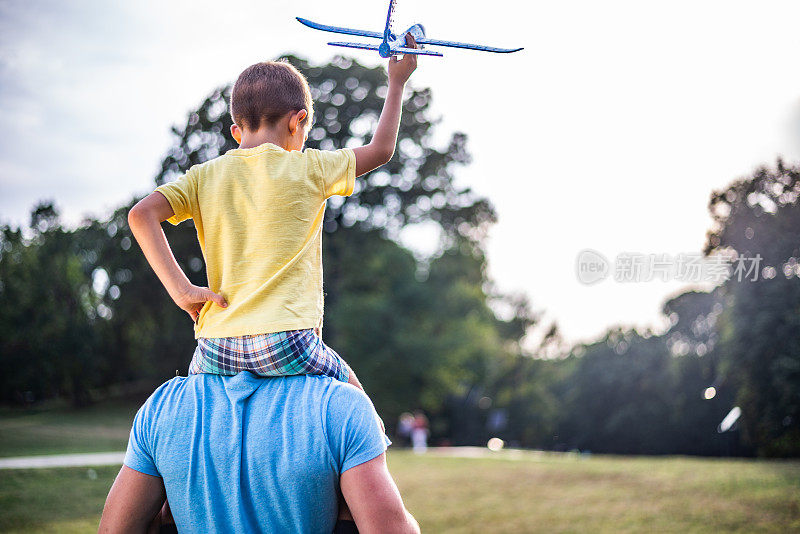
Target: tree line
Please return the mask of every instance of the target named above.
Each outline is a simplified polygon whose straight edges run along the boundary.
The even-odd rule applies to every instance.
[[[704,251],[707,255],[762,256],[758,277],[731,278],[710,292],[686,291],[663,305],[672,326],[661,335],[629,329],[612,329],[594,343],[564,348],[555,325],[545,324],[524,297],[497,293],[487,275],[484,238],[496,215],[489,201],[454,183],[458,167],[470,163],[466,135],[454,132],[444,149],[432,145],[437,120],[432,114],[430,89],[414,89],[406,99],[396,155],[388,165],[361,178],[352,197],[329,200],[324,223],[325,340],[354,367],[390,430],[401,412],[422,408],[430,416],[433,443],[476,445],[496,436],[515,446],[628,454],[664,454],[796,456],[800,453],[800,252],[799,169],[779,162],[712,194],[709,207],[714,221]],[[103,219],[89,219],[76,228],[64,228],[52,201],[37,204],[26,227],[0,227],[0,399],[4,404],[29,405],[61,396],[80,406],[136,383],[147,389],[186,369],[195,345],[189,317],[174,306],[145,261],[127,226],[127,213],[136,198]],[[342,56],[321,67],[292,56],[288,59],[308,77],[315,101],[315,120],[307,146],[333,149],[367,142],[379,114],[387,81],[382,67],[368,68]],[[174,133],[174,142],[165,155],[156,183],[168,181],[194,165],[234,148],[227,111],[230,86],[214,90]],[[163,225],[179,262],[193,282],[205,286],[204,262],[190,221],[179,226]],[[419,223],[438,229],[441,247],[431,256],[422,257],[398,244],[403,229]],[[717,426],[734,405],[741,407],[742,416],[729,432],[718,433]],[[531,352],[520,341],[531,330],[539,330],[542,344]],[[712,386],[713,398],[702,396]]]

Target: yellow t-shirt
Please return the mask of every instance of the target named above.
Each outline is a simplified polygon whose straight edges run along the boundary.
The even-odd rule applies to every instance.
[[[353,192],[355,179],[355,155],[352,149],[287,151],[270,142],[257,147],[229,150],[226,154],[202,164],[191,167],[185,175],[156,189],[166,197],[174,212],[169,222],[176,225],[187,218],[193,218],[206,264],[209,288],[222,294],[229,303],[226,309],[208,301],[201,310],[195,329],[195,337],[211,338],[249,335],[317,327],[321,321],[323,310],[322,275],[322,224],[327,198],[334,195],[350,196]]]

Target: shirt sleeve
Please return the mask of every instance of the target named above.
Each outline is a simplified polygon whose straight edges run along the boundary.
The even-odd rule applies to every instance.
[[[193,217],[197,210],[198,201],[197,186],[197,170],[193,167],[182,176],[176,180],[160,186],[154,190],[164,195],[172,208],[174,215],[166,220],[172,224],[176,225],[185,220]]]
[[[150,414],[151,401],[149,399],[139,410],[134,419],[124,460],[124,465],[139,472],[153,476],[161,476],[155,465],[152,450],[152,444],[150,428],[153,419]]]
[[[351,385],[335,382],[334,390],[329,400],[324,420],[329,447],[339,470],[339,474],[375,458],[384,453],[391,442],[381,430],[378,416],[369,398],[360,390]]]
[[[356,162],[354,150],[348,148],[331,151],[325,151],[313,149],[306,149],[304,153],[311,159],[312,165],[311,172],[315,173],[315,178],[321,185],[323,194],[325,199],[335,195],[344,196],[350,196],[354,191]]]

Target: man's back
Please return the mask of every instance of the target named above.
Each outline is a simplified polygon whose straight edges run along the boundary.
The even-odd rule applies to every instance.
[[[387,440],[380,430],[370,401],[362,392],[351,386],[325,377],[300,376],[266,379],[245,372],[234,376],[198,375],[173,379],[157,390],[140,410],[134,423],[125,464],[136,471],[162,477],[178,529],[187,531],[268,532],[331,532],[336,518],[339,477],[342,472],[375,458],[384,452]]]

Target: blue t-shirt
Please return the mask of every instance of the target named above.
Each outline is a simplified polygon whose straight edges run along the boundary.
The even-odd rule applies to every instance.
[[[389,441],[381,431],[374,408],[366,395],[355,387],[326,377],[310,375],[266,378],[244,372],[233,376],[202,374],[174,378],[157,389],[139,410],[134,420],[124,464],[144,474],[162,477],[178,531],[197,532],[280,532],[329,533],[333,531],[338,509],[337,496],[340,474],[384,453]]]

